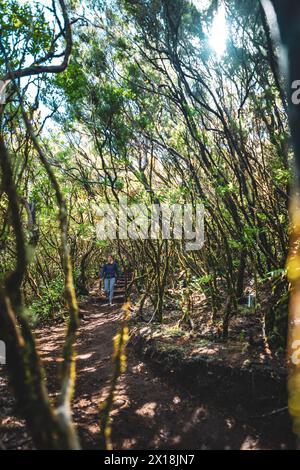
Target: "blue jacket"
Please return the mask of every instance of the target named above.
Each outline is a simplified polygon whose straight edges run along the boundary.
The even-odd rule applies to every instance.
[[[110,279],[115,277],[116,278],[119,274],[119,267],[117,263],[115,262],[111,263],[107,263],[103,265],[100,275],[101,279]]]

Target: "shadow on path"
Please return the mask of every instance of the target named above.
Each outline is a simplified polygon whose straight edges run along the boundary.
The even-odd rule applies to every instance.
[[[246,410],[238,406],[236,410],[227,411],[219,405],[213,405],[213,390],[209,404],[201,401],[201,397],[192,397],[186,392],[177,390],[159,375],[154,373],[130,348],[127,352],[127,371],[120,379],[112,413],[112,440],[115,449],[278,449],[291,448],[293,444],[289,420],[285,413],[254,421],[248,418]],[[96,288],[85,303],[81,304],[81,311],[84,315],[77,343],[77,383],[73,407],[74,419],[77,424],[82,442],[85,448],[95,449],[99,448],[99,406],[107,394],[111,369],[112,339],[117,330],[122,313],[120,307],[123,296],[123,285],[119,285],[116,291],[116,299],[119,303],[112,307],[103,304]],[[46,364],[51,390],[55,393],[56,383],[53,365],[63,341],[64,327],[55,327],[45,335],[45,330],[39,333],[39,348]]]

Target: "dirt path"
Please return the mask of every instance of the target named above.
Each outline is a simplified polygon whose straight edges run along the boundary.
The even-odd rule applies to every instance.
[[[279,414],[255,421],[249,417],[244,409],[239,406],[234,410],[225,410],[213,403],[213,396],[209,403],[202,402],[200,397],[192,397],[185,392],[175,389],[163,378],[156,374],[129,348],[127,352],[127,371],[120,380],[112,414],[112,441],[115,449],[278,449],[291,448],[293,441],[290,431],[289,422],[285,414]],[[84,315],[77,343],[77,384],[73,408],[74,416],[84,448],[97,449],[99,440],[99,405],[106,395],[111,367],[112,339],[118,327],[121,314],[120,303],[113,307],[104,306],[97,291],[93,291],[87,302],[81,305],[81,310]],[[46,330],[42,329],[37,332],[39,346],[46,368],[50,391],[55,395],[57,367],[60,348],[63,343],[64,326],[56,326]],[[118,302],[122,300],[122,285],[117,292]]]

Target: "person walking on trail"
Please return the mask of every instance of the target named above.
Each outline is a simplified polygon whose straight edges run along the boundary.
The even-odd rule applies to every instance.
[[[115,283],[120,273],[119,267],[117,262],[114,259],[112,255],[109,255],[107,259],[107,263],[104,264],[101,270],[100,277],[100,278],[104,280],[104,289],[107,296],[108,297],[109,305],[113,305],[112,302],[114,290]]]

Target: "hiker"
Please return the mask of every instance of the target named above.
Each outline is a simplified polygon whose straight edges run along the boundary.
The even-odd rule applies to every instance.
[[[114,259],[112,255],[109,255],[107,259],[107,263],[104,264],[101,270],[100,277],[100,278],[104,280],[104,289],[109,301],[109,305],[113,305],[112,302],[114,290],[114,287],[117,277],[120,273],[118,264]]]

